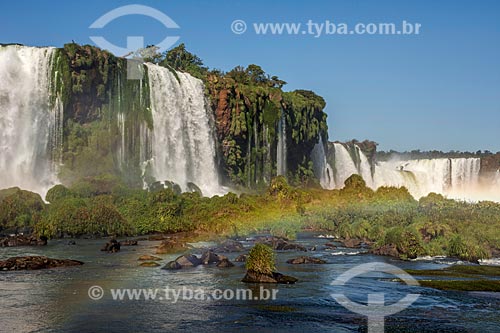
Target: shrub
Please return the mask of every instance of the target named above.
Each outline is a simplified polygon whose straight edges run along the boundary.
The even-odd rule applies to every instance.
[[[259,243],[250,250],[246,263],[246,267],[247,271],[251,271],[257,273],[267,275],[271,274],[275,269],[275,256],[273,250],[269,246]]]

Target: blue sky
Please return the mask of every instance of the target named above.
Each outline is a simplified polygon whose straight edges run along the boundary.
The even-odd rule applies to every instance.
[[[126,36],[144,36],[147,44],[156,44],[168,35],[178,35],[190,50],[202,58],[207,66],[227,70],[239,65],[258,64],[266,71],[288,82],[286,89],[311,89],[326,98],[330,140],[370,139],[380,143],[379,149],[407,150],[411,149],[470,150],[486,149],[500,152],[500,2],[493,0],[390,1],[350,0],[318,1],[223,0],[203,1],[186,0],[126,1],[36,1],[18,0],[2,3],[0,15],[0,43],[14,42],[39,46],[62,46],[65,42],[91,43],[89,36],[100,35],[117,45],[126,47]],[[309,19],[318,22],[330,21],[349,24],[410,21],[423,24],[419,36],[324,35],[318,38],[309,35],[289,36],[256,35],[251,26],[253,22],[295,22],[305,24]],[[97,33],[88,26],[109,10],[128,4],[141,4],[151,6],[165,13],[181,27],[177,30],[167,29],[159,22],[144,16],[130,16],[119,18]],[[244,19],[249,27],[246,33],[239,35],[232,33],[230,26],[235,19]]]

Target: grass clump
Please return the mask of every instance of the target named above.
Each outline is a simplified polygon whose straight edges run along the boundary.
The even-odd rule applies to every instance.
[[[271,275],[276,268],[275,265],[275,256],[273,250],[269,246],[259,243],[250,250],[246,263],[246,267],[247,271],[255,272],[256,273],[266,275]]]

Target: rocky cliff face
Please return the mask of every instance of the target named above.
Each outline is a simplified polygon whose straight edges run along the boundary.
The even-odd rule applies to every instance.
[[[193,101],[184,92],[193,92],[194,86],[165,91],[167,98],[186,99],[185,103],[164,103],[178,108],[182,104],[183,112],[188,112],[196,106],[197,110],[205,104],[211,133],[204,133],[204,137],[216,136],[216,161],[222,180],[226,185],[256,188],[266,186],[272,177],[282,173],[292,182],[310,182],[313,178],[310,154],[320,137],[327,138],[326,115],[323,111],[326,101],[312,92],[303,90],[284,92],[281,88],[284,82],[274,77],[268,77],[257,65],[250,65],[247,69],[239,68],[227,73],[208,71],[197,57],[189,53],[182,46],[168,52],[162,61],[157,61],[163,71],[169,70],[180,85],[188,83],[195,85],[198,81],[190,76],[182,80],[187,72],[201,79],[205,87],[206,101]],[[67,184],[84,177],[108,174],[119,176],[134,186],[141,186],[145,183],[177,179],[154,179],[155,172],[149,169],[154,164],[154,147],[159,148],[151,142],[159,139],[153,118],[153,112],[163,112],[154,108],[151,95],[152,79],[147,66],[141,63],[136,64],[144,73],[143,80],[127,80],[127,59],[118,58],[107,52],[88,45],[82,46],[72,43],[53,51],[50,76],[50,103],[61,103],[62,112],[61,147],[57,153],[59,180]],[[164,145],[166,157],[173,144],[185,145],[167,140]],[[188,146],[190,155],[196,154],[199,144]],[[194,136],[198,127],[195,123],[182,125],[193,129]],[[190,136],[188,141],[202,144]],[[165,126],[170,126],[167,118]]]

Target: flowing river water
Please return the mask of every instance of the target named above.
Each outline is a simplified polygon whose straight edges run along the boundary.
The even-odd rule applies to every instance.
[[[278,289],[275,300],[200,300],[179,299],[174,305],[173,300],[114,300],[108,291],[112,288],[184,288],[209,290],[248,288],[258,290],[258,286],[239,282],[245,273],[244,263],[237,263],[233,268],[219,268],[212,266],[203,266],[175,271],[168,271],[157,268],[138,267],[138,257],[145,254],[154,254],[154,247],[159,242],[143,241],[137,246],[123,247],[120,253],[110,254],[98,251],[106,240],[76,240],[76,245],[68,245],[68,240],[53,240],[45,247],[0,248],[0,260],[17,255],[43,255],[54,258],[68,258],[84,261],[84,266],[32,271],[0,272],[0,332],[175,332],[182,331],[227,332],[353,332],[366,331],[366,317],[350,312],[337,303],[329,294],[342,293],[357,302],[366,303],[368,294],[383,293],[387,303],[393,303],[411,293],[420,295],[416,302],[406,310],[386,318],[386,332],[497,332],[500,324],[500,294],[493,293],[441,291],[429,288],[409,286],[391,280],[391,276],[384,273],[371,273],[354,278],[341,288],[330,285],[340,274],[358,265],[371,262],[384,262],[406,269],[433,269],[445,267],[447,263],[436,261],[401,261],[390,258],[361,254],[362,250],[339,248],[332,250],[321,249],[327,241],[307,232],[299,236],[297,242],[307,247],[318,246],[318,251],[310,251],[305,254],[323,259],[329,263],[322,265],[290,265],[285,261],[304,254],[303,252],[277,252],[277,271],[299,278],[299,282],[293,285],[266,285],[265,289]],[[96,285],[101,286],[105,293],[101,300],[89,299],[88,288]],[[163,258],[162,264],[175,258],[176,254],[158,255]],[[228,257],[232,260],[240,253],[228,253]],[[194,248],[191,252],[201,254],[201,248]],[[197,243],[194,247],[203,247],[211,244]],[[250,248],[251,242],[244,242]]]

